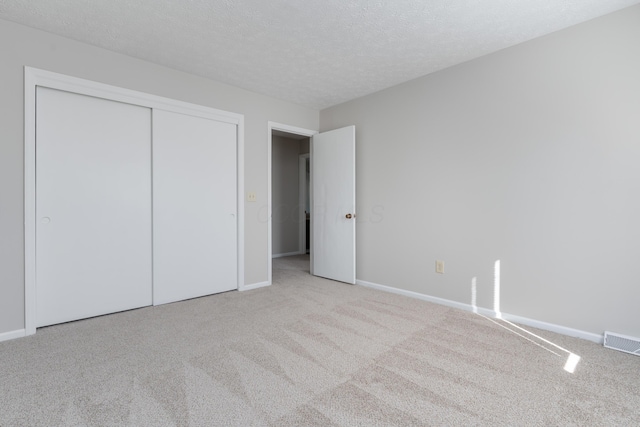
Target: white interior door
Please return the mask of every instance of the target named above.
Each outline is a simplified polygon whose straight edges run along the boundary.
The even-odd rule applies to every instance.
[[[153,109],[153,170],[154,290],[154,304],[161,304],[237,289],[237,126],[233,124],[171,112]]]
[[[311,151],[312,199],[313,207],[311,212],[312,242],[312,274],[339,281],[355,284],[356,274],[356,225],[355,216],[356,212],[355,175],[355,125],[319,134],[313,136]]]
[[[148,108],[46,88],[38,88],[36,106],[36,326],[43,326],[150,305],[152,296],[151,227],[151,114]]]

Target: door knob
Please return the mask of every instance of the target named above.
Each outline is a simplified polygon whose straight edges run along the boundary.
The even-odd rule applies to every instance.
[[[351,219],[352,218],[352,214],[348,213],[348,215],[347,213],[345,217],[348,219]]]

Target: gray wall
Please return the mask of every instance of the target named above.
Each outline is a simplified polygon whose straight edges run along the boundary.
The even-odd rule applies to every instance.
[[[640,5],[609,15],[321,112],[321,131],[353,124],[357,127],[358,279],[470,304],[472,278],[477,280],[478,306],[493,309],[494,262],[501,259],[501,306],[502,312],[598,334],[608,330],[640,337],[640,106]],[[434,265],[437,258],[445,261],[445,275],[436,275]]]
[[[301,152],[301,141],[280,136],[273,136],[272,144],[272,254],[276,255],[297,252],[299,248],[299,217],[300,213],[299,198],[299,156]]]
[[[267,222],[266,213],[268,120],[309,129],[318,129],[318,111],[306,108],[170,69],[5,21],[0,20],[0,121],[0,333],[24,329],[24,259],[23,212],[23,69],[25,65],[224,110],[245,114],[245,190],[257,192],[258,202],[245,204],[245,282],[249,284],[267,281]]]

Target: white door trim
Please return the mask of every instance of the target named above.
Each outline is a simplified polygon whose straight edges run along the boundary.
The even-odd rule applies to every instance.
[[[272,285],[272,199],[272,131],[275,130],[281,131],[297,135],[309,137],[309,138],[318,133],[318,131],[288,125],[270,121],[268,122],[267,159],[267,214],[268,228],[267,255],[268,277],[268,285]]]
[[[307,181],[306,170],[306,163],[308,159],[310,162],[310,153],[299,155],[299,207],[300,205],[299,214],[299,254],[303,255],[306,254],[306,211],[301,207],[305,206],[306,196],[310,189],[305,185]]]
[[[36,321],[35,226],[36,217],[35,206],[36,195],[35,180],[36,166],[35,162],[36,86],[45,87],[162,110],[191,115],[231,123],[237,125],[237,173],[238,227],[237,231],[238,243],[238,290],[243,290],[244,284],[244,115],[233,113],[122,88],[26,66],[24,72],[24,214],[25,256],[25,326],[26,336],[36,333]]]

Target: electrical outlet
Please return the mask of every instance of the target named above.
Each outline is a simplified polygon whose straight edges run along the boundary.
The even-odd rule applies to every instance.
[[[256,202],[257,200],[257,194],[254,192],[248,192],[247,195],[247,201],[250,202]]]
[[[436,273],[443,274],[444,274],[444,261],[440,260],[436,260]]]

